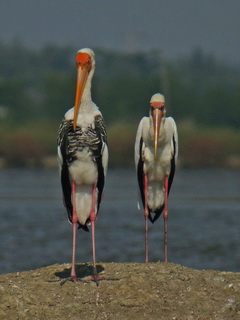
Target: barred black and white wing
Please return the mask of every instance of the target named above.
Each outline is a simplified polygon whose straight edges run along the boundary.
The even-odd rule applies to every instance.
[[[98,210],[100,205],[102,194],[105,182],[105,178],[107,173],[108,159],[108,153],[107,136],[105,126],[103,119],[103,117],[99,115],[95,117],[95,130],[96,134],[95,141],[98,147],[97,151],[95,154],[95,160],[97,164],[98,172],[97,188],[98,190]]]
[[[87,157],[85,160],[91,162],[90,165],[95,164],[97,168],[97,176],[96,187],[98,192],[97,205],[98,210],[101,201],[107,168],[108,160],[108,150],[105,126],[101,115],[97,115],[94,120],[94,122],[91,126],[84,128],[77,126],[75,132],[73,129],[73,121],[64,119],[60,125],[58,137],[58,153],[60,172],[64,201],[70,222],[72,221],[72,202],[71,179],[69,168],[82,157]],[[80,222],[80,226],[86,230],[87,228],[85,224],[83,226]]]

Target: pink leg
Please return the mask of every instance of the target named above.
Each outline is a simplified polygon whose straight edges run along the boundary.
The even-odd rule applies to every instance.
[[[168,185],[169,177],[167,176],[165,177],[164,186],[164,211],[163,215],[164,219],[164,262],[168,262],[168,239],[167,235],[168,229],[167,223],[168,217]]]
[[[93,277],[91,277],[91,280],[94,280],[97,284],[98,286],[98,280],[102,280],[103,278],[98,275],[96,265],[96,258],[95,239],[95,229],[96,211],[96,200],[97,202],[96,195],[96,185],[93,185],[92,190],[92,207],[90,215],[90,219],[92,228],[92,247],[93,265]]]
[[[93,263],[94,269],[96,266],[96,258],[95,241],[95,226],[96,214],[95,210],[96,204],[96,187],[95,184],[92,188],[92,206],[90,215],[90,219],[92,228],[92,247]]]
[[[146,174],[144,176],[144,200],[145,204],[144,208],[145,224],[145,262],[148,263],[149,252],[148,247],[148,220],[149,212],[147,202],[148,204],[148,178]]]
[[[71,276],[71,280],[73,281],[77,281],[76,273],[75,269],[75,265],[76,247],[76,236],[77,224],[78,218],[77,220],[76,205],[76,184],[73,180],[72,185],[72,198],[73,210],[72,217],[73,235],[73,240],[72,257],[72,261]]]
[[[96,207],[96,185],[93,185],[92,190],[92,206],[90,214],[90,219],[92,227],[92,243],[93,265],[93,276],[89,279],[95,281],[98,287],[99,282],[97,281],[105,279],[97,274],[96,261],[95,239],[95,233]],[[68,280],[74,281],[79,281],[76,276],[75,265],[76,242],[76,233],[78,218],[77,220],[76,205],[76,183],[72,181],[72,195],[73,213],[72,217],[73,233],[73,242],[72,259],[72,263],[71,274],[70,279],[68,278],[62,281],[61,284],[62,285]],[[112,280],[116,280],[114,279],[109,279]]]

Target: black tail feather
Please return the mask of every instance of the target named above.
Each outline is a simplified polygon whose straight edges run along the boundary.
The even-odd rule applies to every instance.
[[[159,208],[157,209],[153,212],[152,213],[148,207],[149,211],[149,215],[148,218],[150,222],[154,223],[160,216],[163,210],[164,206],[164,204]],[[155,214],[153,218],[152,214]]]
[[[89,229],[87,225],[83,225],[79,223],[78,224],[78,229],[82,229],[87,232],[89,232]]]

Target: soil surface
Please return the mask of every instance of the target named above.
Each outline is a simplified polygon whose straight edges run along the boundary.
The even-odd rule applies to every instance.
[[[147,264],[137,263],[100,263],[97,267],[99,274],[105,278],[97,286],[96,282],[88,280],[92,273],[91,264],[77,264],[77,270],[78,282],[64,281],[70,274],[70,265],[54,265],[31,271],[0,275],[0,319],[6,320],[29,319],[55,320],[78,319],[88,320],[95,319],[124,320],[128,319],[135,320],[147,319],[151,320],[168,319],[200,320],[222,319],[240,319],[240,273],[222,272],[209,270],[200,271],[169,263],[151,263]]]

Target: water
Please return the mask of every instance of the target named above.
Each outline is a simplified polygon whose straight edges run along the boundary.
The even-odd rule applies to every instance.
[[[176,174],[169,200],[169,261],[197,269],[214,269],[228,271],[240,271],[240,238],[239,234],[240,220],[240,178],[239,171],[223,170],[179,170]],[[67,220],[61,197],[61,191],[57,170],[0,170],[0,273],[7,273],[33,269],[56,263],[65,263],[71,261],[72,230]],[[96,226],[96,238],[97,262],[144,262],[144,221],[143,214],[137,210],[137,186],[134,168],[130,170],[109,170],[103,199]],[[163,261],[163,220],[161,216],[154,225],[150,225],[150,261]],[[92,260],[91,253],[91,234],[78,229],[77,242],[77,262],[87,262]]]

